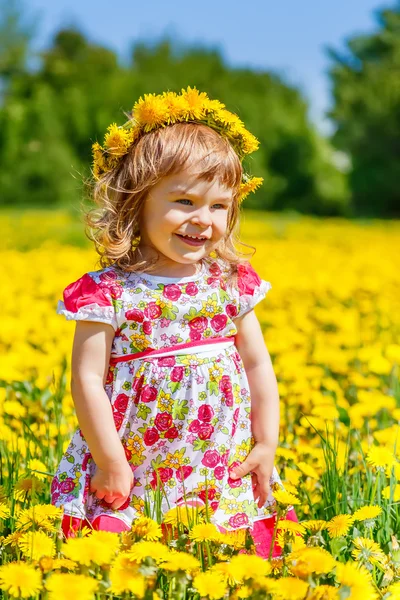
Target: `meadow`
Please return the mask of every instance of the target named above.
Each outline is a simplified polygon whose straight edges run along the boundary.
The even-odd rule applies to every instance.
[[[257,310],[278,380],[281,400],[281,434],[276,463],[287,492],[275,492],[278,521],[276,533],[283,557],[266,562],[255,555],[249,536],[220,534],[202,512],[170,511],[162,524],[144,511],[126,535],[84,531],[82,537],[65,541],[60,531],[61,510],[49,505],[51,478],[77,424],[70,389],[70,356],[74,325],[55,313],[63,288],[85,272],[98,268],[96,255],[83,233],[77,212],[4,212],[0,217],[1,288],[0,295],[3,317],[0,333],[0,585],[4,598],[68,599],[83,600],[110,598],[169,598],[186,600],[240,598],[276,600],[400,600],[400,452],[399,445],[400,397],[400,221],[352,221],[248,212],[243,216],[242,240],[258,248],[251,262],[261,277],[271,282],[272,288]],[[289,505],[295,506],[300,524],[284,519]]]

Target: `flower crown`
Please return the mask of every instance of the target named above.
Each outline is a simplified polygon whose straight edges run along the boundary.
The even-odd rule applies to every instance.
[[[241,161],[247,155],[258,149],[259,143],[255,136],[248,132],[243,123],[237,115],[226,110],[225,105],[219,101],[209,99],[205,92],[200,92],[195,88],[188,87],[179,94],[172,92],[165,92],[161,94],[146,94],[135,103],[128,121],[120,127],[114,123],[109,126],[105,135],[103,147],[97,142],[92,145],[93,157],[93,174],[96,180],[116,167],[122,157],[128,153],[130,147],[144,134],[157,129],[180,122],[191,122],[205,124],[227,138]],[[244,172],[239,192],[239,201],[243,200],[250,192],[254,192],[263,183],[263,177],[251,177]]]

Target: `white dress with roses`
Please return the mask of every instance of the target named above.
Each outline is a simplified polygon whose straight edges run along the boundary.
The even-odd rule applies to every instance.
[[[129,500],[117,511],[104,501],[91,494],[89,486],[96,467],[81,430],[76,431],[60,463],[52,483],[52,504],[64,507],[65,514],[92,522],[99,515],[115,516],[129,526],[144,510],[145,500],[154,507],[156,486],[162,489],[161,511],[163,515],[186,495],[208,504],[212,522],[227,530],[252,528],[254,521],[272,516],[274,500],[271,494],[260,510],[254,501],[251,474],[237,480],[230,479],[230,469],[245,459],[253,446],[250,416],[251,404],[249,386],[243,364],[234,344],[235,319],[249,311],[263,299],[271,286],[268,282],[261,280],[249,264],[240,265],[237,286],[228,285],[226,268],[221,260],[209,258],[202,262],[202,270],[197,276],[178,278],[123,272],[114,266],[88,273],[64,289],[64,301],[59,302],[57,312],[69,319],[95,321],[111,324],[115,332],[105,390],[111,402],[115,425],[134,475],[134,481]],[[150,349],[162,351],[162,356],[140,356]],[[271,482],[282,485],[275,468]]]

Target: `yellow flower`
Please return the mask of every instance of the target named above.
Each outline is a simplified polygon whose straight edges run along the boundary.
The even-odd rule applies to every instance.
[[[143,561],[148,557],[150,557],[158,564],[169,559],[170,553],[169,549],[165,545],[160,542],[143,541],[132,545],[132,546],[127,552],[127,556],[139,563]]]
[[[1,502],[0,505],[0,519],[4,519],[9,517],[11,514],[11,512],[9,506],[6,504]]]
[[[321,531],[327,528],[328,523],[326,521],[322,520],[306,520],[308,521],[303,521],[302,524],[306,529],[310,531],[314,534],[319,531]]]
[[[172,123],[179,122],[184,118],[188,110],[188,104],[185,98],[173,92],[165,92],[163,95],[167,108],[167,119],[168,123]]]
[[[389,586],[386,591],[390,593],[390,596],[388,596],[388,600],[400,600],[400,581],[397,582]]]
[[[197,120],[202,120],[205,116],[205,109],[207,104],[208,98],[206,92],[199,92],[195,87],[191,88],[189,85],[186,90],[182,88],[182,98],[186,101],[188,109],[187,110],[187,115],[188,119]]]
[[[294,577],[284,577],[274,581],[272,589],[274,596],[275,596],[284,600],[303,600],[306,596],[309,586],[306,582]]]
[[[47,468],[45,464],[41,461],[37,459],[31,459],[28,463],[27,468],[33,472],[35,472],[34,475],[37,479],[42,480],[46,480],[47,478],[46,471],[47,473]]]
[[[390,467],[394,466],[395,462],[395,458],[392,451],[385,447],[373,446],[370,450],[366,458],[367,463],[375,467],[380,468]]]
[[[298,497],[283,489],[280,489],[273,492],[273,496],[278,504],[285,505],[285,506],[292,505],[296,505],[300,504],[300,501]]]
[[[382,495],[386,500],[390,500],[391,494],[392,492],[393,496],[393,501],[396,502],[400,501],[400,484],[396,484],[396,485],[392,487],[392,491],[391,486],[387,486],[383,489],[382,494]]]
[[[353,515],[354,520],[357,521],[371,520],[377,518],[382,512],[382,508],[379,506],[365,506],[358,509]]]
[[[23,555],[29,559],[34,560],[39,560],[42,556],[50,557],[54,556],[56,549],[54,540],[50,538],[47,534],[42,531],[30,531],[21,536],[18,541],[18,545],[21,550]]]
[[[358,537],[353,540],[353,544],[355,548],[352,553],[354,559],[359,562],[365,563],[369,563],[373,565],[381,565],[385,563],[387,559],[386,556],[377,543],[372,540],[366,538]]]
[[[220,533],[214,524],[210,523],[206,523],[202,524],[198,524],[193,527],[189,534],[189,538],[195,542],[214,541],[218,540],[220,537]]]
[[[285,531],[289,531],[295,533],[297,533],[303,535],[305,534],[305,528],[303,524],[293,521],[285,519],[280,519],[277,524],[278,530]]]
[[[82,565],[90,566],[92,563],[99,566],[111,563],[115,557],[119,547],[119,538],[117,534],[105,531],[93,531],[90,535],[80,538],[69,538],[63,548],[63,554],[68,558],[77,562]]]
[[[243,201],[250,193],[254,192],[261,186],[263,182],[263,178],[259,177],[252,177],[246,181],[241,183],[239,189],[239,201]]]
[[[308,598],[308,600],[339,600],[338,588],[333,586],[323,584],[325,585],[320,585],[315,587],[312,593]]]
[[[356,563],[347,562],[346,564],[338,563],[336,569],[336,579],[341,585],[339,592],[340,597],[342,588],[347,597],[356,600],[376,600],[378,597],[372,585],[371,576],[365,567],[358,568]]]
[[[118,127],[114,122],[108,127],[106,135],[105,133],[104,145],[109,153],[116,157],[123,156],[127,151],[131,143],[131,139],[130,132],[122,127]]]
[[[199,560],[195,557],[185,552],[175,552],[171,553],[167,561],[162,564],[162,569],[169,571],[184,571],[187,573],[191,574],[194,572],[201,570],[201,564]]]
[[[140,537],[141,539],[151,541],[156,540],[162,537],[162,531],[160,526],[157,522],[150,518],[142,516],[140,517],[132,523],[132,532]]]
[[[247,554],[240,554],[233,557],[230,562],[233,572],[237,572],[241,577],[241,579],[255,579],[269,575],[271,572],[271,567],[269,563],[259,556]]]
[[[34,525],[42,528],[50,532],[55,532],[56,530],[53,522],[62,518],[63,513],[63,509],[50,505],[46,505],[36,504],[38,505],[33,505],[26,509],[23,509],[18,516],[16,527],[17,530],[26,530]]]
[[[290,565],[290,572],[296,576],[306,578],[310,575],[315,574],[317,575],[330,573],[334,568],[336,564],[335,560],[329,552],[321,548],[315,547],[305,547],[290,554],[288,558]]]
[[[53,560],[53,569],[59,569],[64,568],[68,570],[73,570],[78,567],[78,563],[72,560],[65,558],[59,558]]]
[[[79,574],[52,573],[46,581],[45,586],[49,593],[49,600],[71,600],[72,597],[75,600],[92,600],[94,594],[98,588],[98,582],[94,578]]]
[[[6,592],[11,596],[17,598],[28,598],[32,596],[36,596],[42,588],[42,577],[41,572],[37,570],[31,565],[21,562],[12,562],[4,565],[0,566],[0,589]]]
[[[145,94],[143,99],[142,96],[135,104],[133,108],[133,116],[135,121],[142,127],[145,132],[148,132],[167,122],[168,116],[168,104],[162,96],[153,94]]]
[[[139,565],[129,557],[128,553],[120,553],[111,567],[110,572],[111,592],[115,594],[122,594],[125,592],[130,592],[141,598],[144,597],[146,589],[146,579],[139,571]]]
[[[305,462],[300,461],[297,465],[298,468],[308,477],[318,480],[320,476],[312,466]]]
[[[18,480],[14,487],[14,495],[17,501],[23,501],[26,496],[35,494],[40,495],[44,491],[44,487],[43,483],[33,476],[29,477],[25,477]]]
[[[328,522],[327,527],[328,532],[331,538],[345,536],[348,532],[354,520],[353,516],[346,514],[341,514],[334,517]]]
[[[208,571],[203,573],[197,574],[194,578],[193,582],[193,586],[197,589],[201,597],[205,597],[211,600],[218,600],[224,596],[227,592],[227,588],[226,584],[222,578],[218,573],[212,571]]]

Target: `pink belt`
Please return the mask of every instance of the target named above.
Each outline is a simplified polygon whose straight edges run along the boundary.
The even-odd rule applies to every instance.
[[[233,346],[235,338],[233,336],[229,337],[213,338],[207,340],[202,340],[169,346],[164,348],[158,349],[149,348],[144,351],[131,354],[121,355],[111,355],[110,360],[111,365],[121,362],[133,360],[145,357],[155,357],[163,355],[167,352],[173,352],[188,348],[192,348],[201,346],[205,346],[227,342],[231,342]]]

